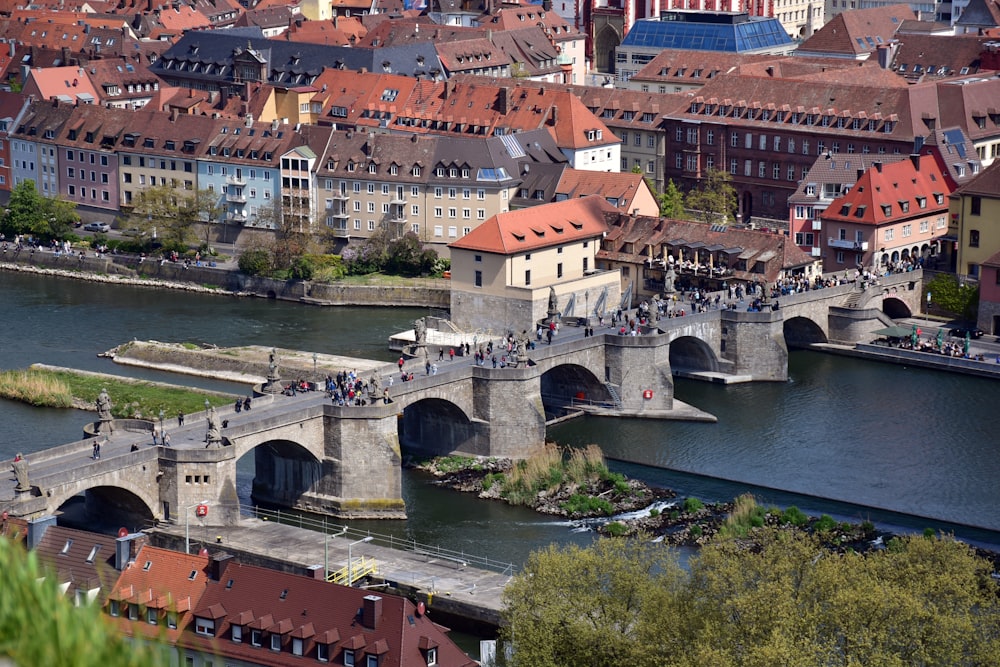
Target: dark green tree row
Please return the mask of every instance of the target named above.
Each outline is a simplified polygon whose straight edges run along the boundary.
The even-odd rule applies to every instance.
[[[885,550],[865,555],[824,550],[813,536],[803,532],[766,529],[755,534],[755,540],[723,539],[704,547],[683,569],[672,550],[644,539],[605,538],[586,548],[553,546],[532,555],[526,567],[505,590],[506,641],[514,648],[507,663],[516,667],[600,667],[618,665],[637,667],[739,667],[890,666],[951,667],[1000,665],[1000,606],[990,564],[954,539],[917,536],[892,539]]]

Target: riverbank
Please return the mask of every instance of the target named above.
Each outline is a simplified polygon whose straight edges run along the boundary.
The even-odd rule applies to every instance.
[[[996,379],[1000,379],[1000,364],[994,359],[979,360],[891,347],[869,343],[859,343],[853,346],[840,345],[828,343],[813,343],[809,349],[827,353],[910,367],[916,367]]]
[[[443,279],[386,279],[377,284],[338,283],[318,283],[309,281],[279,280],[242,274],[232,262],[221,266],[214,263],[189,264],[156,260],[130,255],[97,255],[91,251],[83,256],[59,254],[42,250],[32,251],[24,249],[19,252],[7,251],[0,259],[0,270],[54,276],[99,283],[145,287],[241,297],[255,297],[288,301],[317,306],[385,306],[450,308],[450,281]]]
[[[0,372],[0,397],[40,407],[70,408],[97,412],[96,401],[102,390],[107,390],[113,399],[111,414],[117,418],[155,419],[161,411],[170,414],[198,412],[204,408],[205,400],[219,408],[236,398],[235,394],[192,389],[172,384],[127,378],[114,375],[41,364],[34,364],[26,370],[8,370]]]
[[[656,487],[634,480],[628,480],[630,491],[612,495],[613,484],[582,486],[574,482],[562,483],[537,491],[534,498],[518,503],[531,508],[538,513],[563,517],[603,536],[614,537],[643,535],[656,542],[678,547],[701,547],[716,539],[735,537],[753,545],[755,529],[767,527],[806,532],[816,535],[822,545],[830,550],[843,553],[849,551],[864,552],[883,549],[895,533],[877,529],[871,521],[852,522],[835,520],[829,515],[814,516],[805,514],[795,506],[784,508],[759,505],[751,494],[745,494],[731,501],[719,502],[704,502],[694,497],[679,498],[675,490]],[[511,460],[465,457],[442,457],[413,466],[435,475],[437,485],[497,502],[510,502],[500,491],[503,482],[497,476],[508,474],[515,464]],[[600,507],[587,507],[585,503],[568,504],[568,499],[582,494],[594,498],[608,497],[608,502]],[[1000,552],[972,546],[978,555],[990,561],[996,570],[1000,572]],[[934,534],[933,530],[925,529],[924,534]]]

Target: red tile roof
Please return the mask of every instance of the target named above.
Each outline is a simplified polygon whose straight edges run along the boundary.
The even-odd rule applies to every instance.
[[[475,665],[425,613],[419,613],[415,605],[405,598],[332,584],[321,580],[231,562],[222,571],[218,581],[210,581],[194,612],[195,617],[215,619],[215,637],[200,636],[188,629],[180,640],[184,646],[252,664],[285,665],[302,665],[304,656],[316,658],[316,643],[330,643],[330,664],[343,664],[342,649],[355,649],[355,664],[364,665],[366,655],[379,655],[379,667],[407,667],[427,664],[420,647],[432,642],[437,643],[437,664],[442,667],[471,667]],[[235,623],[264,632],[261,646],[252,646],[250,631],[244,630],[241,643],[232,641],[232,628]],[[292,638],[303,639],[303,656],[292,654]],[[280,635],[281,651],[272,651],[271,635]]]
[[[917,18],[915,12],[906,4],[898,4],[888,6],[847,11],[837,15],[801,44],[797,50],[799,54],[827,54],[856,58],[873,52],[880,46],[888,45],[893,39],[904,20]]]
[[[607,231],[609,216],[615,217],[620,212],[599,196],[589,196],[498,214],[474,228],[471,232],[449,246],[458,249],[506,255],[512,255],[594,238]]]
[[[564,196],[571,199],[592,195],[598,195],[608,200],[616,200],[619,210],[626,213],[631,212],[633,201],[639,191],[648,187],[642,175],[630,172],[612,173],[588,171],[568,168],[563,171],[556,189],[556,196]]]
[[[822,220],[877,226],[948,211],[949,185],[933,156],[925,155],[888,164],[877,163],[863,174],[849,192],[832,201],[822,215]],[[943,195],[943,203],[938,205],[935,194]],[[922,209],[919,202],[922,197],[925,205]]]

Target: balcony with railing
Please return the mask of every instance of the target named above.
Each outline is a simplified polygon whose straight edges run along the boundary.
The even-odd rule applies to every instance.
[[[242,187],[246,185],[247,183],[246,179],[240,175],[231,175],[226,177],[226,181],[227,185]]]
[[[226,201],[230,203],[238,203],[242,204],[247,202],[247,198],[242,192],[234,193],[230,191],[226,195]]]
[[[828,246],[831,248],[858,251],[863,252],[868,250],[869,244],[867,241],[858,241],[847,239],[840,239],[828,238]]]
[[[237,223],[243,224],[247,221],[247,217],[244,213],[237,211],[229,211],[226,217],[227,221]]]

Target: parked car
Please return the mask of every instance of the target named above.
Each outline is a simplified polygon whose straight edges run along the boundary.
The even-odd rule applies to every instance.
[[[967,334],[972,339],[979,339],[984,335],[984,331],[974,327],[955,327],[950,330],[950,335],[959,338],[965,338]]]
[[[110,225],[106,223],[102,222],[91,222],[84,225],[83,228],[85,231],[101,233],[106,233],[110,231]]]
[[[132,227],[125,229],[121,230],[121,235],[128,237],[141,237],[146,234],[140,229],[136,227]]]

